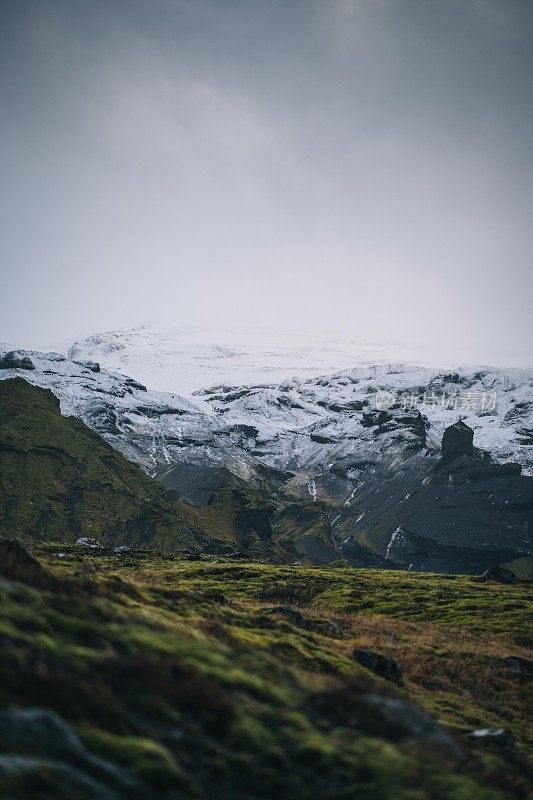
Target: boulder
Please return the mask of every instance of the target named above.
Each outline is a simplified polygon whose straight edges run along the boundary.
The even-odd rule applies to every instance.
[[[271,615],[278,615],[283,617],[288,621],[297,627],[306,628],[306,620],[303,614],[298,610],[288,606],[277,606],[275,607],[267,607],[261,609],[261,613]]]
[[[314,631],[324,636],[335,638],[341,636],[341,630],[338,624],[333,620],[318,617],[314,617],[306,620],[307,626]]]
[[[30,579],[42,575],[44,571],[40,563],[19,541],[0,537],[0,574],[8,579],[21,580]]]
[[[13,369],[34,370],[35,366],[31,359],[27,356],[24,356],[19,353],[11,350],[0,357],[0,369]]]
[[[402,669],[399,663],[396,659],[384,655],[368,649],[356,648],[353,653],[354,657],[362,666],[385,679],[399,685],[402,681]]]
[[[521,676],[528,676],[533,675],[533,661],[517,656],[511,656],[504,660],[508,668],[513,672]]]
[[[516,575],[511,570],[499,565],[495,565],[495,566],[488,568],[482,575],[480,579],[483,582],[496,582],[504,584],[510,584],[516,582]]]
[[[373,735],[415,746],[422,752],[426,751],[430,755],[436,758],[445,758],[454,761],[464,760],[465,756],[452,737],[431,717],[419,708],[406,700],[368,693],[359,696],[357,720],[359,727]]]
[[[75,542],[76,546],[92,549],[101,548],[102,545],[97,539],[88,537],[81,537]]]
[[[514,737],[510,732],[504,729],[488,729],[478,729],[468,734],[469,738],[486,745],[493,746],[506,751],[514,751],[516,748]]]

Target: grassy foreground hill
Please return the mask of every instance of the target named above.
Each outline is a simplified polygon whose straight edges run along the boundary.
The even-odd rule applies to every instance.
[[[44,800],[220,798],[224,800],[336,798],[374,800],[499,800],[528,797],[527,677],[509,666],[508,657],[527,664],[526,585],[480,584],[470,578],[335,568],[288,567],[208,557],[193,561],[134,552],[118,557],[51,545],[37,548],[35,563],[6,543],[0,549],[0,795],[17,800],[34,796]],[[352,655],[355,647],[371,649],[398,660],[403,668],[403,684],[392,684],[360,665]],[[506,734],[471,737],[472,730],[504,728]]]

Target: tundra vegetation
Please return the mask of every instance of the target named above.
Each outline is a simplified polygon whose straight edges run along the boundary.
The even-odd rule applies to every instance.
[[[54,544],[37,546],[31,566],[3,553],[0,618],[0,743],[5,754],[0,761],[0,786],[5,797],[95,797],[328,798],[490,800],[527,796],[531,739],[525,695],[527,690],[528,638],[525,628],[526,594],[523,583],[507,585],[477,582],[471,578],[336,567],[291,567],[206,556],[191,560],[139,551],[121,554]],[[399,661],[403,674],[400,686],[363,667],[354,657],[355,648],[367,648]],[[62,736],[78,743],[58,748],[47,727],[64,726]],[[49,709],[56,715],[37,726],[29,710]],[[14,724],[29,727],[26,735],[10,736]],[[471,736],[482,728],[506,734]]]

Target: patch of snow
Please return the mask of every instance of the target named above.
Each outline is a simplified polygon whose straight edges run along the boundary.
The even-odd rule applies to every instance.
[[[344,506],[349,506],[356,492],[360,485],[356,485],[353,489],[350,495],[344,503]]]
[[[395,543],[403,541],[404,537],[404,533],[400,525],[393,533],[389,542],[386,549],[385,555],[385,559],[389,559],[391,550]]]

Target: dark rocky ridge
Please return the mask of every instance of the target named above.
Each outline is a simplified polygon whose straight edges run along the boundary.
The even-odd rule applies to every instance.
[[[356,492],[339,528],[355,527],[355,532],[343,540],[342,549],[348,558],[357,559],[365,545],[383,559],[382,564],[418,570],[471,573],[476,574],[495,564],[522,558],[531,552],[530,532],[533,524],[533,478],[521,475],[521,465],[494,463],[489,453],[476,449],[473,444],[474,432],[461,420],[446,430],[443,437],[442,458],[436,462],[422,455],[413,461],[411,469],[401,470],[389,478],[380,470],[372,481],[366,481]],[[353,516],[356,512],[359,518],[354,524]]]

